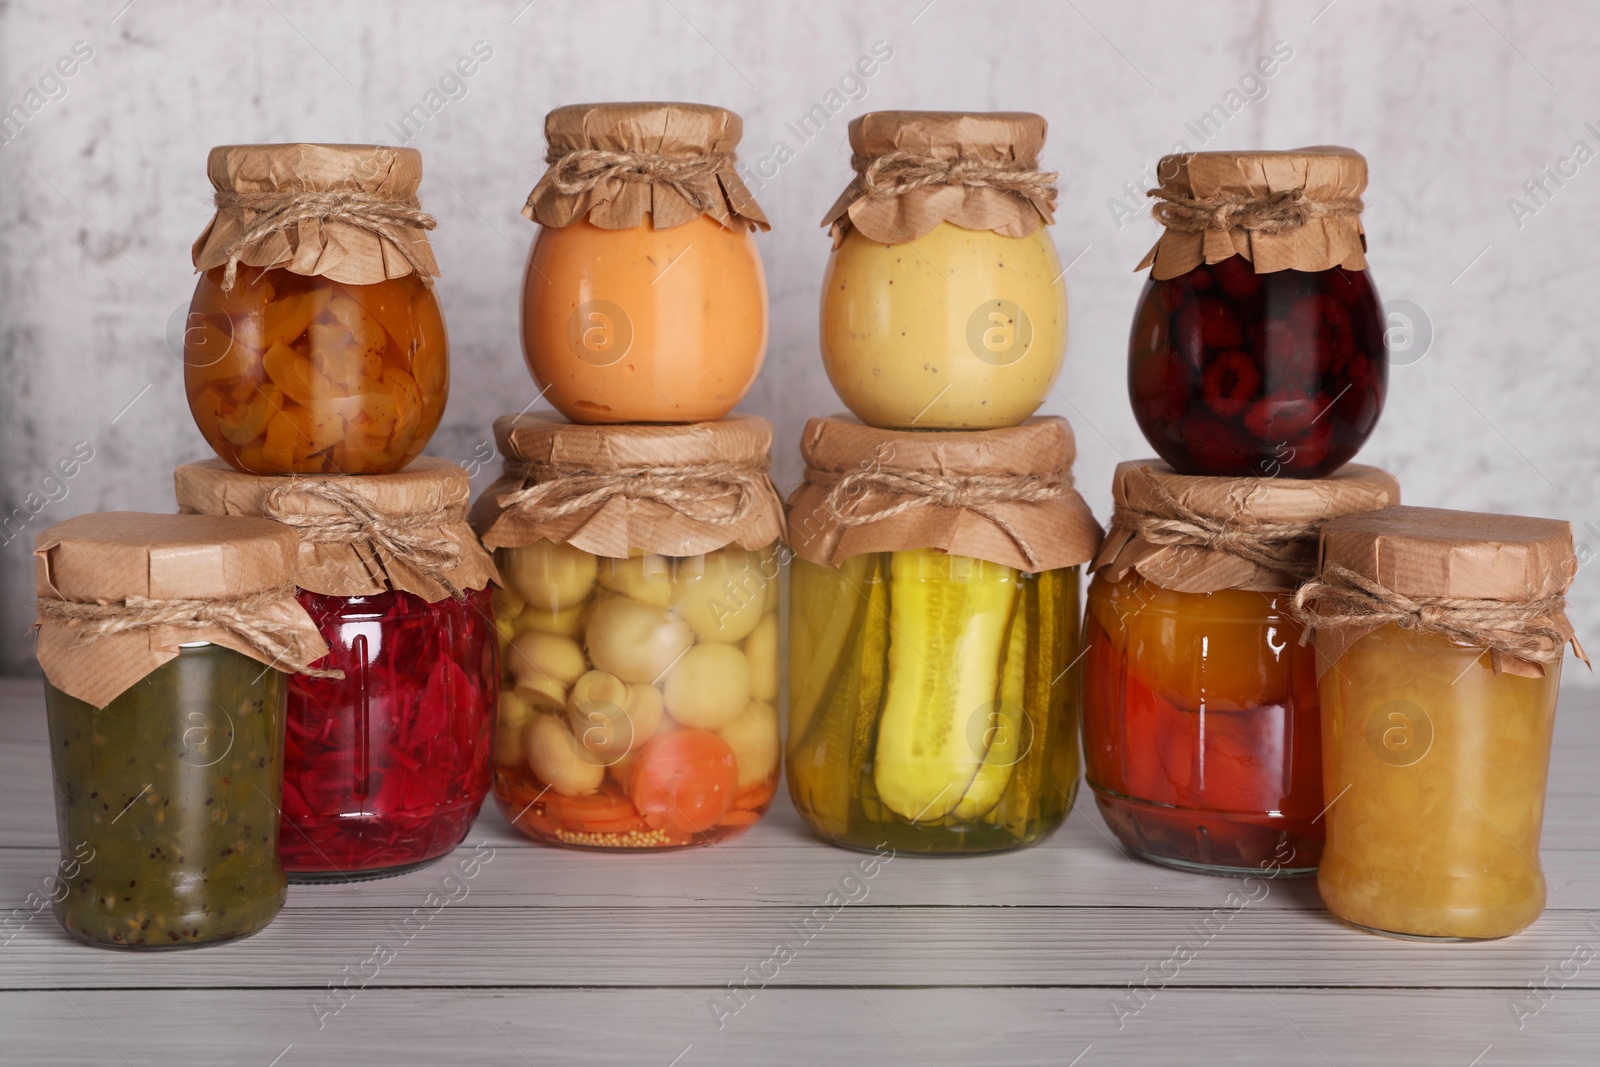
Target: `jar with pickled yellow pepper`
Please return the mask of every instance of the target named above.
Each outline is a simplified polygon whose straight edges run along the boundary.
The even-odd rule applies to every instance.
[[[497,419],[495,431],[506,472],[474,505],[473,522],[494,554],[503,585],[493,594],[502,665],[495,746],[494,794],[502,812],[523,834],[545,843],[595,849],[662,849],[707,844],[735,835],[756,822],[771,803],[779,775],[778,677],[781,504],[767,477],[772,429],[749,415],[695,426],[582,426],[521,414]]]
[[[1564,593],[1578,570],[1570,526],[1564,521],[1410,507],[1393,507],[1333,521],[1323,528],[1319,574],[1296,595],[1302,619],[1314,634],[1322,712],[1327,843],[1317,880],[1322,899],[1334,916],[1371,932],[1409,939],[1468,940],[1508,936],[1533,924],[1544,908],[1547,890],[1539,849],[1562,655],[1568,642],[1586,663],[1564,610]]]
[[[396,471],[422,452],[442,418],[448,391],[448,342],[431,278],[439,272],[425,235],[434,220],[420,211],[416,195],[421,173],[420,153],[413,149],[355,145],[223,145],[211,151],[207,171],[216,191],[217,213],[193,249],[200,275],[183,334],[185,389],[199,431],[220,457],[240,471],[258,474],[370,474]]]
[[[1036,114],[887,111],[861,115],[848,126],[856,176],[825,217],[835,242],[822,285],[821,336],[824,367],[848,409],[869,425],[891,428],[974,429],[1014,425],[1034,413],[1053,386],[1066,352],[1067,299],[1063,268],[1046,226],[1053,221],[1056,175],[1037,169],[1047,123]]]
[[[1100,530],[1071,485],[1073,435],[1063,419],[1034,419],[1006,429],[918,433],[875,429],[846,418],[811,419],[803,437],[806,479],[790,500],[790,541],[797,556],[791,572],[788,765],[790,794],[803,819],[824,840],[847,847],[941,854],[997,851],[1035,843],[1058,827],[1072,806],[1079,774],[1078,566],[1092,556]]]

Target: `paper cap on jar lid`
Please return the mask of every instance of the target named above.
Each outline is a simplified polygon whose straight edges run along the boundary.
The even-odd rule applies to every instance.
[[[179,509],[186,513],[267,518],[294,528],[301,539],[293,581],[304,590],[334,596],[370,596],[389,591],[406,591],[432,604],[461,591],[481,589],[498,578],[492,561],[467,522],[471,482],[462,466],[440,458],[420,457],[398,473],[359,476],[264,476],[239,472],[217,459],[181,466],[173,472]]]
[[[528,197],[522,214],[545,227],[564,227],[582,218],[606,230],[639,227],[647,216],[653,229],[668,229],[707,214],[730,230],[769,229],[770,225],[735,168],[735,150],[742,136],[742,120],[735,112],[709,105],[671,102],[622,102],[568,105],[549,112],[545,122],[548,168]]]
[[[824,217],[837,246],[851,226],[873,241],[902,245],[927,234],[941,223],[1021,238],[1054,221],[1055,173],[1038,171],[1038,161],[1048,126],[1043,116],[1024,112],[990,112],[879,111],[858,116],[848,125],[856,176]]]
[[[1113,512],[1108,533],[1091,568],[1118,582],[1131,570],[1162,588],[1193,593],[1240,589],[1268,592],[1291,590],[1314,571],[1319,531],[1328,520],[1397,504],[1401,488],[1392,474],[1372,466],[1352,463],[1321,479],[1193,476],[1176,473],[1165,463],[1152,459],[1118,463],[1113,480]]]
[[[783,539],[783,506],[769,478],[772,426],[757,416],[735,414],[721,421],[693,424],[580,425],[543,415],[504,415],[493,424],[497,446],[505,461],[503,475],[473,504],[472,521],[488,548],[521,547],[542,539],[568,544],[594,555],[619,559],[641,552],[678,556],[696,556],[733,544],[749,550],[765,548]]]
[[[225,646],[278,669],[294,669],[320,659],[328,651],[313,622],[295,599],[291,577],[299,542],[293,530],[263,519],[213,516],[99,512],[66,520],[38,534],[34,552],[39,615],[38,660],[53,686],[99,708],[176,655],[181,644],[203,641]]]
[[[421,154],[415,149],[372,145],[292,143],[216,146],[209,154],[207,172],[216,193],[217,212],[193,246],[194,269],[204,271],[238,262],[257,267],[281,267],[299,275],[322,276],[344,284],[371,284],[413,273],[429,278],[440,273],[426,235],[435,220],[421,212],[417,194],[422,172]]]
[[[1241,255],[1251,262],[1257,274],[1283,270],[1320,271],[1339,266],[1352,271],[1366,269],[1365,239],[1360,217],[1361,195],[1367,187],[1367,162],[1356,150],[1337,146],[1317,146],[1279,151],[1188,152],[1164,156],[1158,164],[1152,213],[1165,229],[1136,270],[1154,266],[1153,277],[1160,280],[1176,277],[1197,267]]]
[[[973,431],[912,431],[875,428],[846,416],[809,419],[801,441],[805,480],[789,498],[789,541],[798,557],[830,567],[864,553],[931,548],[1033,572],[1076,566],[1091,558],[1101,538],[1100,526],[1071,484],[1076,444],[1069,423],[1058,417],[1035,417],[1011,427]]]

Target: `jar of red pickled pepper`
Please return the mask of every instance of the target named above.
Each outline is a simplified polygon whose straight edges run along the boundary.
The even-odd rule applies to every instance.
[[[435,221],[421,211],[417,198],[422,159],[415,149],[362,145],[275,144],[218,146],[207,161],[218,211],[193,248],[194,267],[201,274],[183,331],[184,379],[191,412],[206,442],[235,469],[258,474],[371,474],[398,470],[421,453],[439,424],[448,392],[448,344],[431,278],[439,273],[425,234]]]
[[[1193,475],[1323,477],[1349,461],[1372,433],[1383,407],[1387,378],[1384,318],[1378,294],[1368,274],[1360,210],[1368,172],[1364,158],[1348,148],[1321,147],[1279,151],[1185,153],[1161,159],[1153,213],[1166,229],[1138,269],[1152,268],[1137,308],[1129,344],[1129,391],[1136,420],[1158,454],[1177,472]]]
[[[1159,461],[1119,463],[1113,487],[1114,508],[1109,533],[1094,562],[1085,618],[1084,727],[1087,778],[1105,820],[1129,851],[1165,865],[1222,874],[1309,874],[1316,869],[1323,843],[1320,732],[1315,659],[1291,613],[1294,589],[1311,573],[1320,525],[1338,516],[1373,510],[1399,501],[1399,483],[1379,468],[1353,464],[1324,479],[1213,478],[1177,474]]]
[[[301,542],[294,579],[300,600],[332,650],[317,666],[343,670],[343,680],[296,677],[289,686],[280,852],[292,882],[341,881],[395,874],[424,864],[451,850],[465,837],[489,789],[489,762],[498,665],[489,584],[495,576],[493,564],[466,522],[471,483],[462,467],[443,460],[425,457],[398,473],[358,477],[262,477],[236,472],[215,459],[176,469],[177,502],[188,513],[264,516],[297,529]]]

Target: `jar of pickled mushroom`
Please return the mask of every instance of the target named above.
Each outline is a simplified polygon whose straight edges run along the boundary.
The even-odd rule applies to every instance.
[[[397,471],[421,453],[440,422],[448,392],[448,344],[432,280],[439,272],[425,234],[435,221],[418,208],[421,155],[413,149],[358,145],[221,145],[210,152],[207,172],[216,191],[216,214],[194,247],[194,265],[201,274],[183,332],[184,378],[190,408],[203,437],[236,470],[259,474],[367,474]]]
[[[545,843],[599,849],[668,849],[718,842],[754,824],[771,804],[779,774],[778,617],[782,508],[768,477],[772,428],[762,419],[743,415],[696,426],[578,426],[528,414],[497,419],[494,433],[506,466],[502,477],[474,504],[473,523],[494,553],[503,585],[494,595],[502,659],[495,754],[494,794],[502,813],[525,835]]]
[[[1561,662],[1567,643],[1588,664],[1564,611],[1565,592],[1578,570],[1570,524],[1563,521],[1413,507],[1394,507],[1329,522],[1322,531],[1319,575],[1295,596],[1302,620],[1314,634],[1321,705],[1327,842],[1317,880],[1322,899],[1334,916],[1371,932],[1410,939],[1465,940],[1508,936],[1533,924],[1546,905],[1539,849]]]
[[[1324,479],[1214,478],[1175,474],[1164,462],[1145,460],[1119,463],[1113,485],[1114,509],[1107,538],[1096,558],[1085,612],[1084,721],[1086,776],[1104,820],[1129,851],[1161,864],[1209,873],[1281,877],[1313,873],[1323,847],[1320,727],[1314,660],[1292,615],[1292,593],[1314,568],[1318,530],[1328,519],[1387,506],[1399,500],[1399,483],[1378,468],[1353,464]]]
[[[1322,147],[1282,151],[1202,152],[1163,157],[1153,213],[1166,230],[1138,268],[1152,267],[1137,308],[1129,343],[1129,390],[1135,417],[1152,447],[1175,471],[1188,475],[1324,478],[1351,459],[1371,434],[1383,408],[1387,379],[1384,314],[1368,270],[1360,215],[1368,168],[1363,157],[1348,148]]]
[[[640,422],[683,423],[722,420],[753,385],[766,351],[769,330],[764,272],[753,233],[770,225],[735,170],[735,150],[743,133],[741,117],[722,108],[686,103],[609,103],[565,106],[549,113],[545,123],[548,169],[528,197],[522,214],[541,226],[528,261],[522,307],[522,333],[527,367],[551,404],[573,422],[593,424]]]
[[[215,459],[175,470],[177,502],[184,512],[271,518],[298,531],[297,596],[332,651],[318,666],[343,671],[342,679],[294,676],[289,683],[280,852],[291,882],[345,881],[395,874],[429,863],[462,842],[489,791],[491,739],[499,674],[490,587],[496,571],[467,521],[470,481],[461,466],[426,456],[399,473],[353,477],[267,477],[238,473]]]
[[[61,856],[78,871],[54,898],[55,915],[73,937],[94,945],[154,949],[187,947],[247,936],[267,926],[284,904],[286,882],[277,846],[287,672],[306,671],[329,650],[293,593],[294,531],[260,519],[109,513],[79,516],[44,530],[36,540],[38,659],[46,677],[46,704]]]
[[[866,424],[887,428],[972,429],[1013,426],[1033,414],[1051,389],[1064,359],[1067,336],[1067,300],[1063,266],[1045,226],[1053,222],[1056,174],[1037,169],[1047,123],[1036,114],[888,111],[863,114],[848,125],[856,176],[825,217],[835,242],[822,283],[821,336],[824,367],[843,403]]]
[[[806,478],[789,500],[789,536],[795,554],[790,591],[788,782],[794,805],[814,832],[831,843],[860,849],[953,854],[1003,850],[1036,843],[1060,825],[1072,806],[1079,774],[1078,566],[1091,558],[1102,531],[1072,487],[1073,435],[1062,418],[1032,418],[1018,426],[984,431],[908,432],[872,428],[846,417],[810,419],[802,440]]]

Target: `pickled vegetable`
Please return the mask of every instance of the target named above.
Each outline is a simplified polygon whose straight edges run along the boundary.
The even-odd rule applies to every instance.
[[[104,708],[98,709],[45,685],[60,841],[63,856],[92,854],[55,905],[55,914],[71,935],[92,944],[141,948],[173,948],[234,939],[260,931],[280,911],[287,890],[278,850],[279,799],[282,778],[286,688],[284,676],[239,653],[219,646],[181,647],[177,658],[153,671]]]
[[[886,842],[899,849],[924,852],[979,852],[1016,847],[1039,840],[1063,821],[1076,791],[1078,694],[1075,569],[1031,575],[985,561],[920,550],[852,557],[835,570],[799,559],[794,565],[790,668],[791,719],[787,750],[789,789],[799,812],[818,834],[837,843],[870,849]]]
[[[399,469],[422,452],[441,419],[448,391],[447,342],[434,291],[415,274],[370,285],[345,285],[280,269],[240,266],[234,289],[221,291],[222,267],[205,273],[197,286],[185,335],[185,382],[191,409],[203,436],[222,458],[241,471],[270,474],[311,473],[381,473]]]
[[[781,742],[774,699],[778,688],[776,554],[730,547],[701,556],[604,559],[543,540],[527,547],[498,549],[496,559],[509,587],[493,599],[502,639],[502,674],[495,776],[496,803],[518,828],[538,841],[594,848],[670,848],[714,842],[738,832],[758,819],[775,794]]]

